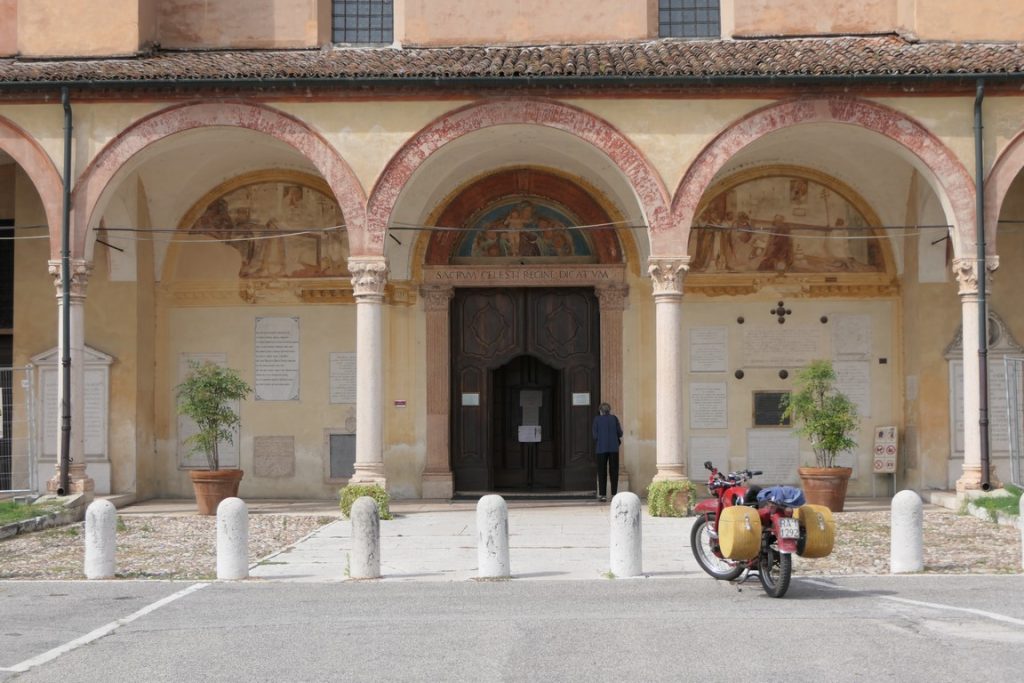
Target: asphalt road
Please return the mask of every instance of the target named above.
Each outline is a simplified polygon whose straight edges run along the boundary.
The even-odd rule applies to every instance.
[[[756,579],[739,588],[706,578],[424,583],[355,582],[300,584],[253,581],[203,584],[156,582],[0,582],[0,681],[140,681],[602,681],[635,680],[844,681],[909,681],[1020,680],[1024,671],[1024,576],[928,576],[795,579],[788,595],[780,601],[766,597]]]

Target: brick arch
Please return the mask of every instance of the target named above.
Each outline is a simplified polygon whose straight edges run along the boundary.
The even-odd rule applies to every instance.
[[[770,133],[797,125],[813,123],[833,123],[857,126],[877,133],[893,141],[923,164],[947,216],[955,225],[953,237],[954,247],[958,254],[973,242],[976,227],[974,181],[963,165],[942,141],[920,124],[894,109],[864,100],[840,97],[792,100],[770,105],[749,114],[724,130],[703,149],[688,169],[678,187],[672,202],[673,228],[682,232],[671,243],[688,244],[689,232],[698,204],[716,175],[729,160],[744,148]]]
[[[998,222],[1006,196],[1013,182],[1024,169],[1024,130],[1021,130],[1000,154],[987,176],[984,189],[985,209],[984,215],[986,242],[986,254],[991,255],[996,254],[996,241],[998,237]]]
[[[74,244],[76,257],[84,258],[86,253],[88,228],[99,217],[94,215],[101,200],[118,173],[128,161],[154,143],[181,132],[207,127],[239,127],[270,136],[291,146],[311,162],[334,193],[345,219],[353,255],[359,255],[367,249],[361,238],[365,235],[365,194],[355,174],[334,148],[318,133],[301,121],[287,114],[265,106],[235,102],[205,102],[182,104],[158,111],[133,124],[108,143],[90,164],[79,181],[74,194],[75,231]]]
[[[0,117],[0,149],[7,153],[22,168],[33,184],[40,197],[48,226],[51,259],[60,258],[60,238],[62,223],[63,185],[61,176],[52,160],[37,141],[21,127],[4,117]]]
[[[370,197],[366,215],[368,239],[382,248],[388,224],[402,190],[424,162],[443,146],[467,134],[495,126],[508,125],[537,125],[564,131],[594,146],[607,156],[629,181],[647,222],[649,236],[669,232],[670,210],[668,193],[659,175],[643,154],[627,138],[608,122],[579,108],[553,101],[534,98],[502,98],[469,105],[443,115],[417,133],[389,160]]]

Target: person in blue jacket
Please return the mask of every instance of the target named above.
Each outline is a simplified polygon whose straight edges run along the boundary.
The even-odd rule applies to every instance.
[[[611,413],[611,409],[609,403],[601,403],[599,407],[600,414],[594,419],[592,427],[592,435],[595,441],[595,449],[597,464],[598,488],[598,499],[606,502],[607,482],[611,481],[611,494],[613,498],[617,491],[619,464],[619,448],[623,433],[618,418]]]

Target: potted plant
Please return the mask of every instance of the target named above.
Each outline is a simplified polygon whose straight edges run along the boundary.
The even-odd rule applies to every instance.
[[[814,361],[797,375],[795,392],[782,398],[783,421],[791,420],[798,433],[809,440],[815,455],[816,467],[802,467],[797,470],[808,502],[823,505],[836,512],[843,510],[847,487],[853,468],[835,466],[836,457],[839,453],[853,449],[857,444],[851,435],[860,427],[856,405],[836,388],[836,375],[831,362],[827,360]]]
[[[177,388],[177,408],[179,413],[192,419],[198,428],[196,433],[185,440],[192,453],[200,453],[206,456],[208,469],[190,471],[199,514],[206,515],[216,514],[217,505],[226,498],[237,496],[239,483],[244,473],[241,469],[221,470],[218,449],[219,441],[232,442],[232,428],[239,424],[240,419],[232,405],[233,401],[244,399],[251,391],[251,387],[241,378],[236,370],[207,362],[190,361],[190,373]]]
[[[695,484],[687,478],[680,480],[664,480],[652,482],[648,487],[647,492],[648,512],[653,517],[682,517],[691,515],[697,497]]]

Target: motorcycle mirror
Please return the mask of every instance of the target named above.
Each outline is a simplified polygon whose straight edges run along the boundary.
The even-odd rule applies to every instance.
[[[704,464],[704,468],[707,470],[711,471],[713,468],[712,462],[710,461],[705,461]]]

